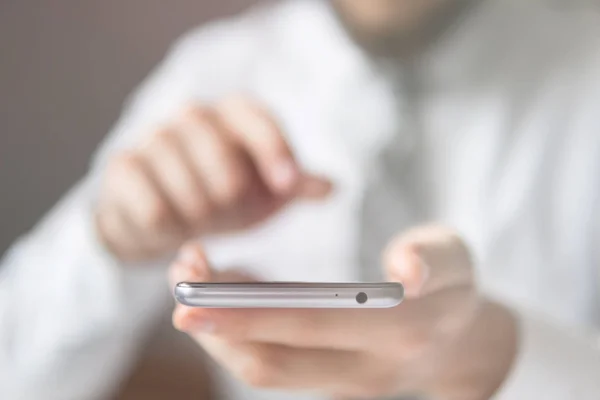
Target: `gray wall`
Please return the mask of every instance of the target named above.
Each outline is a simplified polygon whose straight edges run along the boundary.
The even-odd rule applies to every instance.
[[[220,0],[216,1],[186,0],[105,0],[96,2],[75,0],[34,1],[30,0],[5,0],[0,3],[0,255],[15,238],[28,230],[58,199],[71,184],[84,174],[90,155],[117,117],[124,98],[162,57],[172,41],[189,28],[213,18],[241,11],[255,0]]]

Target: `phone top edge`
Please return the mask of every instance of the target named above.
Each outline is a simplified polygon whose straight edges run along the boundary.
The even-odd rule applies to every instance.
[[[366,282],[362,283],[354,282],[178,282],[175,287],[186,288],[226,287],[252,288],[256,287],[289,288],[371,288],[399,288],[404,286],[400,283],[394,282]]]
[[[203,283],[181,282],[174,288],[174,296],[177,301],[187,306],[209,308],[315,308],[391,308],[401,303],[404,298],[404,289],[401,284],[388,282],[363,284],[357,283],[348,284],[324,283],[319,284],[313,283],[270,282],[266,283]]]

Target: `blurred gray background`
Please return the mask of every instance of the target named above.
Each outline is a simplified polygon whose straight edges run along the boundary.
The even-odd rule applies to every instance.
[[[91,154],[118,116],[125,97],[164,55],[170,43],[185,31],[208,20],[239,12],[257,1],[253,0],[169,0],[106,0],[98,2],[71,0],[38,1],[24,0],[7,0],[0,3],[0,255],[20,235],[27,231],[85,171]]]

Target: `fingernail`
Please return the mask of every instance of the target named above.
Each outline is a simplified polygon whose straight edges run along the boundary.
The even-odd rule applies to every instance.
[[[271,178],[273,183],[277,189],[282,190],[287,190],[291,188],[297,180],[298,172],[296,167],[294,163],[290,161],[285,161],[280,163],[273,169]]]

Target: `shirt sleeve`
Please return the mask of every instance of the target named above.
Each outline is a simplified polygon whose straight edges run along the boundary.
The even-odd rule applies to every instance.
[[[501,400],[535,399],[556,400],[573,399],[586,400],[594,400],[599,398],[600,392],[600,335],[591,333],[585,334],[578,334],[561,329],[547,321],[529,316],[523,316],[520,320],[520,349],[512,370],[507,380],[494,399]]]
[[[112,257],[103,247],[96,236],[93,220],[93,212],[102,172],[112,154],[137,142],[142,134],[169,117],[185,103],[215,94],[226,80],[225,74],[234,73],[220,64],[245,68],[236,58],[229,64],[216,61],[229,54],[237,58],[248,46],[232,37],[219,40],[221,31],[229,31],[218,23],[187,35],[174,46],[169,55],[140,87],[128,102],[122,117],[98,151],[88,175],[61,200],[43,220],[9,250],[0,265],[0,399],[73,399],[106,398],[114,390],[132,362],[149,326],[172,306],[164,270],[168,260],[161,260],[141,266],[125,266]],[[228,36],[249,37],[238,29]],[[203,58],[210,59],[211,63],[202,63]],[[236,52],[235,46],[243,46]]]
[[[167,289],[160,268],[149,266],[142,268],[127,268],[116,261],[98,242],[93,225],[91,208],[92,180],[88,179],[76,187],[30,234],[15,245],[6,256],[0,278],[0,380],[6,380],[0,387],[0,397],[15,399],[55,399],[86,398],[105,395],[124,372],[138,342],[143,339],[144,327],[151,323],[159,310],[164,310]]]

